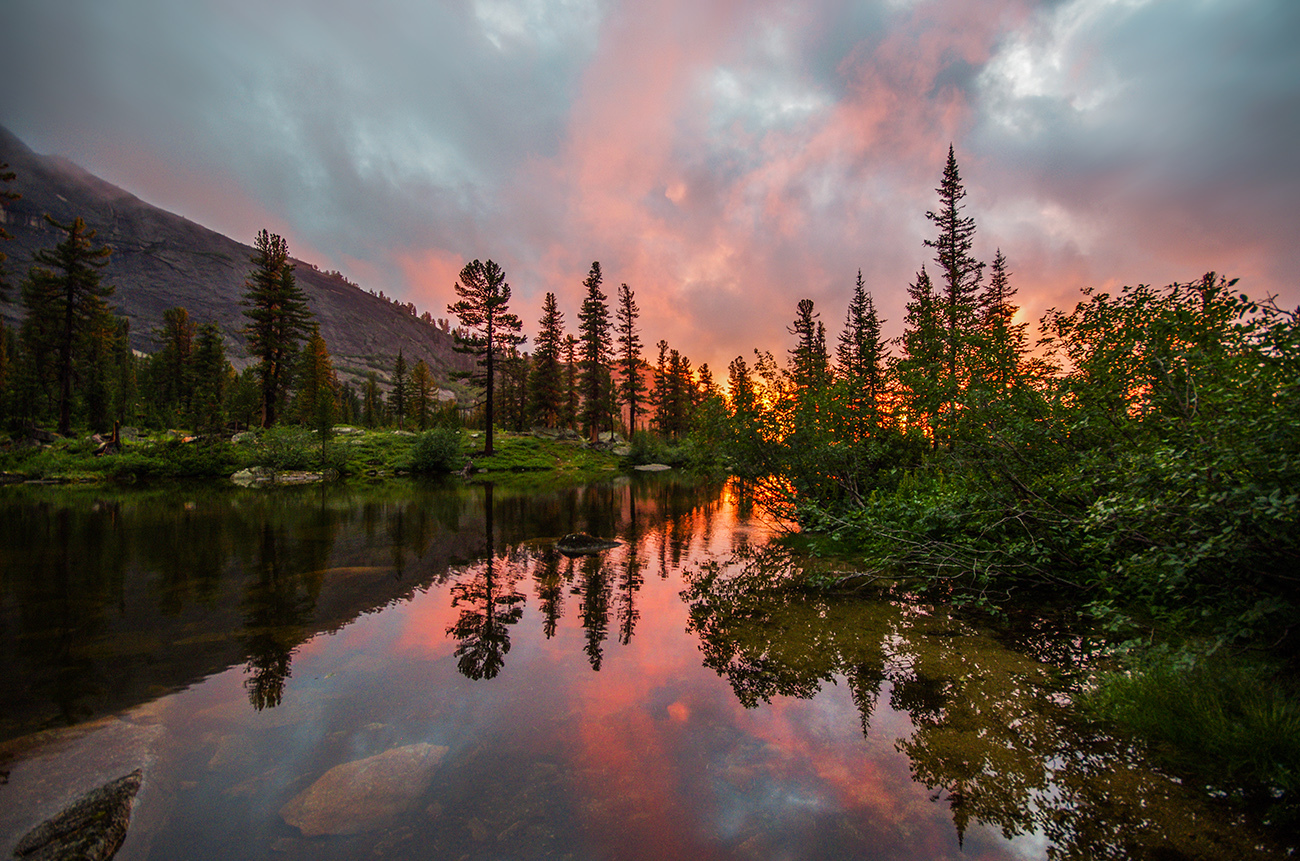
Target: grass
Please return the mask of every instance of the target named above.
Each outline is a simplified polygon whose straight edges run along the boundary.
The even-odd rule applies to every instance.
[[[1217,656],[1161,651],[1147,657],[1129,671],[1107,674],[1084,700],[1084,708],[1095,717],[1110,721],[1149,741],[1155,756],[1176,770],[1192,777],[1214,795],[1228,796],[1268,821],[1291,829],[1300,826],[1300,703],[1291,687],[1278,681],[1272,667]]]
[[[180,434],[165,431],[143,436],[137,441],[123,441],[121,452],[95,458],[96,444],[87,439],[60,439],[44,447],[0,449],[0,472],[15,474],[27,480],[134,482],[140,480],[226,477],[243,468],[255,466],[309,470],[332,468],[344,476],[382,478],[409,472],[418,436],[385,429],[344,432],[339,427],[327,440],[323,462],[318,435],[298,427],[282,427],[252,434],[235,445],[224,439],[187,441]],[[450,458],[451,471],[458,472],[468,461],[474,464],[473,480],[530,482],[545,474],[547,484],[554,480],[579,481],[607,477],[621,466],[620,458],[569,442],[540,440],[528,434],[496,432],[493,457],[482,457],[483,432],[461,432],[459,453]]]

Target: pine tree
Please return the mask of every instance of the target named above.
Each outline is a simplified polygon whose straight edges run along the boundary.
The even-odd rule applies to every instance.
[[[565,336],[564,343],[565,365],[565,375],[563,409],[561,420],[562,425],[570,429],[575,429],[577,420],[579,396],[577,381],[577,350],[578,342],[572,334]]]
[[[671,421],[669,417],[672,407],[671,397],[669,393],[668,345],[666,341],[662,339],[656,343],[657,359],[653,379],[653,386],[651,394],[651,402],[655,409],[655,425],[660,434],[667,435]]]
[[[223,405],[228,377],[223,337],[215,324],[207,323],[199,327],[192,363],[194,387],[190,402],[192,427],[198,433],[210,433],[220,430],[224,422]]]
[[[338,411],[338,381],[326,341],[320,333],[318,326],[313,326],[298,360],[295,410],[298,421],[314,429],[318,434],[321,444],[321,463],[326,463],[326,445]]]
[[[612,344],[608,309],[605,295],[599,290],[603,279],[599,262],[594,262],[583,284],[588,290],[578,315],[581,350],[579,383],[583,399],[581,420],[584,433],[594,440],[600,434],[607,412],[607,404],[610,396],[608,360]]]
[[[563,315],[558,309],[555,294],[549,291],[544,299],[542,316],[532,358],[532,368],[529,383],[529,411],[533,422],[540,426],[549,428],[557,426],[564,412],[563,370],[561,355],[564,348]]]
[[[249,322],[245,329],[250,353],[259,360],[258,369],[261,393],[262,428],[274,425],[280,404],[286,394],[299,341],[307,334],[311,316],[305,293],[297,285],[285,239],[264,229],[255,238],[254,255],[250,258],[255,267],[247,277],[242,304]]]
[[[24,341],[32,359],[38,362],[45,356],[53,359],[59,434],[70,435],[74,376],[86,364],[80,348],[94,344],[100,335],[113,324],[106,301],[115,288],[100,283],[100,270],[106,265],[112,252],[108,246],[94,247],[95,230],[88,229],[80,216],[68,224],[61,224],[47,214],[46,221],[68,235],[54,249],[37,251],[32,269],[22,287],[22,300],[27,313],[23,326]],[[39,377],[44,376],[38,367],[32,371]]]
[[[197,327],[185,308],[178,307],[164,311],[162,327],[153,331],[154,340],[162,346],[151,362],[151,375],[154,383],[152,395],[157,406],[169,412],[169,417],[188,416],[193,386],[195,381],[192,357]]]
[[[382,398],[379,390],[377,374],[371,370],[367,375],[362,398],[362,407],[361,411],[362,423],[369,428],[376,428],[382,422]]]
[[[395,361],[391,387],[388,398],[389,408],[396,420],[399,429],[403,428],[408,407],[409,389],[406,363],[404,359],[403,351],[400,349]]]
[[[973,348],[977,339],[978,320],[976,299],[982,279],[984,265],[971,255],[975,226],[973,217],[961,215],[962,200],[966,195],[951,144],[943,177],[938,190],[940,205],[938,211],[927,211],[926,216],[939,230],[935,240],[924,240],[924,246],[936,249],[935,260],[941,270],[940,312],[942,346],[942,364],[934,370],[942,375],[940,417],[941,424],[950,426],[955,419],[954,412],[970,379],[969,366],[973,360]],[[943,433],[951,444],[951,430],[949,426]]]
[[[642,345],[636,327],[639,309],[634,300],[634,293],[627,284],[623,283],[618,294],[617,325],[620,373],[619,397],[629,407],[628,434],[635,433],[638,407],[644,387],[640,372],[641,359],[640,350]]]
[[[484,372],[475,379],[485,385],[485,455],[493,456],[494,390],[495,365],[497,353],[521,342],[518,333],[522,327],[519,317],[507,311],[511,290],[505,279],[504,271],[492,260],[482,263],[476,259],[463,268],[455,288],[461,300],[448,306],[449,312],[456,315],[468,333],[457,338],[457,350],[476,356]]]
[[[894,372],[903,388],[903,403],[906,411],[905,422],[907,426],[921,428],[931,433],[932,442],[938,442],[933,425],[943,393],[942,381],[936,378],[936,369],[941,367],[944,354],[943,327],[939,308],[940,300],[935,294],[931,280],[923,266],[915,280],[908,288],[910,299],[907,305],[904,333],[900,340],[901,354],[894,364]]]
[[[1021,360],[1026,350],[1026,323],[1016,324],[1012,322],[1018,309],[1011,301],[1017,291],[1009,283],[1006,259],[999,248],[996,253],[989,283],[979,298],[980,325],[985,343],[982,365],[984,381],[994,389],[1004,391],[1013,387],[1019,377]]]
[[[880,337],[881,323],[876,313],[872,296],[866,290],[861,271],[859,269],[852,298],[847,311],[844,329],[841,333],[837,350],[838,373],[846,391],[846,399],[850,414],[850,425],[853,438],[861,438],[879,424],[880,402],[884,392],[884,379],[885,349]]]
[[[410,411],[416,425],[422,431],[427,429],[430,417],[430,411],[435,402],[435,388],[432,375],[425,360],[420,357],[413,368],[410,377]]]

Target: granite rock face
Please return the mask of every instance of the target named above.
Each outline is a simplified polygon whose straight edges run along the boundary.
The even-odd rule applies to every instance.
[[[27,833],[14,848],[14,856],[25,861],[63,861],[70,858],[79,861],[106,861],[114,856],[126,838],[134,800],[143,780],[143,770],[137,770],[86,794],[58,814]]]
[[[447,747],[420,743],[391,749],[375,756],[335,766],[281,808],[280,814],[286,823],[297,828],[307,837],[326,835],[350,835],[389,827],[417,804],[447,752]]]

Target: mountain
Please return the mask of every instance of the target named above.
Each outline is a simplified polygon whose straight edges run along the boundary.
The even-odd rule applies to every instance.
[[[196,323],[215,323],[225,336],[228,356],[238,369],[251,364],[242,330],[245,323],[240,302],[254,249],[146,202],[60,157],[38,155],[0,126],[0,163],[7,163],[17,176],[6,188],[23,196],[0,207],[0,223],[15,238],[0,248],[9,258],[3,265],[12,288],[9,304],[0,304],[0,315],[8,326],[16,326],[22,317],[16,287],[28,270],[34,252],[57,245],[63,234],[44,220],[45,213],[65,224],[79,215],[114,252],[101,278],[117,288],[110,300],[117,314],[130,320],[131,348],[148,353],[158,348],[151,333],[161,326],[164,310],[184,306]],[[310,263],[295,259],[297,276],[343,380],[357,382],[373,369],[386,381],[400,347],[410,368],[421,357],[444,386],[452,371],[470,369],[473,359],[454,352],[452,335],[333,273],[322,272]]]

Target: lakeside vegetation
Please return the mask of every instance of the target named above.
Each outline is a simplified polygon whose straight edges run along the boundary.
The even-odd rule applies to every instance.
[[[276,322],[249,313],[257,364],[236,375],[222,345],[178,308],[170,314],[154,357],[132,357],[92,275],[103,255],[84,224],[57,225],[68,238],[21,287],[28,314],[22,333],[0,333],[0,402],[15,439],[0,468],[38,477],[100,475],[116,480],[227,475],[243,467],[330,468],[349,476],[458,471],[468,459],[486,473],[563,470],[585,478],[651,459],[728,472],[746,481],[759,501],[822,552],[852,561],[852,573],[818,578],[819,589],[848,591],[879,577],[908,578],[931,596],[995,614],[1016,603],[1066,603],[1096,622],[1112,645],[1115,660],[1082,705],[1097,719],[1123,724],[1151,741],[1156,754],[1206,788],[1288,828],[1300,825],[1300,655],[1296,627],[1300,547],[1300,314],[1250,297],[1216,272],[1182,283],[1086,292],[1073,309],[1052,310],[1040,321],[1036,343],[1018,317],[1010,263],[999,249],[990,267],[973,256],[975,221],[962,213],[965,190],[951,149],[931,220],[934,278],[923,263],[912,282],[902,335],[887,341],[860,274],[832,357],[825,325],[811,299],[796,303],[787,356],[761,349],[731,362],[725,392],[709,372],[660,340],[654,365],[641,358],[634,291],[623,284],[612,325],[598,262],[587,275],[577,337],[567,333],[553,294],[548,294],[533,353],[524,352],[503,271],[492,261],[467,265],[457,286],[458,338],[480,360],[479,401],[460,410],[436,403],[428,367],[408,369],[399,351],[385,386],[372,375],[357,392],[333,375],[327,347],[301,312],[283,239],[262,232],[249,281],[249,309],[296,309]],[[72,439],[74,428],[105,433],[132,424],[151,429],[182,427],[215,439],[197,443],[159,437],[133,444],[111,435],[112,455],[94,458],[99,442]],[[620,456],[524,433],[533,426],[570,430],[588,441],[618,429],[632,438],[629,452]],[[56,422],[65,438],[44,447],[22,447],[35,424]],[[229,443],[229,429],[263,424],[251,443]],[[338,433],[337,420],[365,425],[360,435]],[[55,323],[74,318],[85,324],[73,334]]]

